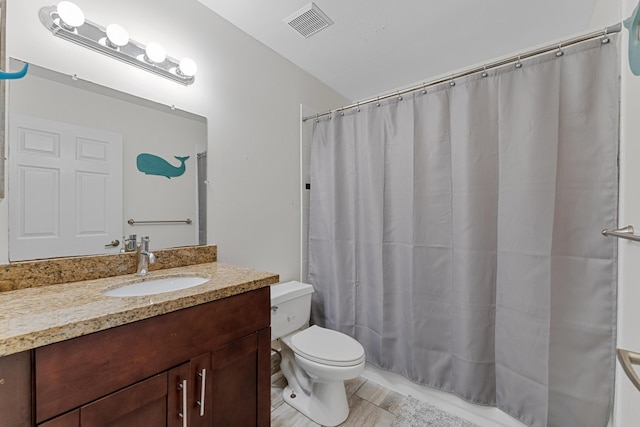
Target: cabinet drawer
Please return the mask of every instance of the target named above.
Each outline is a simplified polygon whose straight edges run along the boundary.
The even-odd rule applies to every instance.
[[[71,412],[64,415],[59,416],[53,419],[38,425],[38,427],[80,427],[80,410],[76,410]]]
[[[169,369],[197,355],[216,350],[226,344],[264,328],[268,328],[270,323],[270,293],[268,287],[185,309],[36,349],[35,362],[36,422],[41,422],[86,404],[158,373]]]
[[[161,427],[166,426],[167,406],[167,372],[136,384],[82,407],[80,411],[80,423],[82,427],[99,427],[107,425],[111,427],[128,427],[132,426]]]

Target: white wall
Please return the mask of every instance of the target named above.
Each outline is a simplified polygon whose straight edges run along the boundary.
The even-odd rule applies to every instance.
[[[638,116],[640,109],[640,78],[632,75],[628,63],[627,46],[629,33],[625,28],[622,35],[621,52],[621,116],[620,197],[619,226],[632,225],[640,231],[640,168],[636,165],[640,158],[640,123]],[[618,348],[640,352],[640,262],[640,243],[620,239],[619,245],[618,310]],[[620,427],[638,425],[640,418],[640,392],[635,389],[620,367],[618,362],[614,421],[614,425]],[[621,0],[622,8],[622,20],[631,15],[636,4],[636,0]]]
[[[128,29],[131,38],[144,43],[155,41],[164,45],[169,55],[179,58],[187,55],[198,62],[198,74],[193,85],[186,87],[52,36],[38,20],[39,8],[56,3],[49,0],[7,0],[7,57],[13,57],[100,84],[207,117],[208,123],[208,164],[210,187],[208,197],[208,242],[217,244],[219,260],[279,273],[283,280],[298,279],[300,263],[299,106],[302,102],[320,111],[348,103],[344,98],[215,14],[195,0],[113,0],[108,2],[96,0],[75,0],[88,19],[103,25],[116,22]],[[6,233],[0,233],[0,263],[7,262]],[[7,228],[6,199],[0,203],[0,228]]]
[[[308,246],[310,207],[310,190],[306,190],[306,184],[310,184],[311,180],[311,151],[314,121],[313,119],[309,119],[300,123],[300,160],[301,170],[300,177],[301,199],[301,255],[300,280],[308,283],[309,254],[308,250]],[[302,118],[321,113],[301,104],[301,114]]]

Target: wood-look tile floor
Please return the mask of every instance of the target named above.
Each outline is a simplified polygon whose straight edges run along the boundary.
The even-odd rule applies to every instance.
[[[364,426],[387,427],[393,424],[396,412],[405,398],[403,395],[360,377],[346,382],[345,386],[349,405],[349,416],[345,422],[339,425],[343,427],[360,427]],[[282,395],[282,391],[286,385],[286,380],[280,371],[272,376],[271,383],[271,427],[319,427],[320,425],[312,421],[284,402]]]

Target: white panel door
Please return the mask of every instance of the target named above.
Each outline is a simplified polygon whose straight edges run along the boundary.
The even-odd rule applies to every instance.
[[[115,133],[22,115],[12,115],[9,121],[9,208],[9,257],[11,261],[30,259],[119,252],[119,246],[107,246],[114,240],[121,239],[123,230],[122,197],[122,136]]]

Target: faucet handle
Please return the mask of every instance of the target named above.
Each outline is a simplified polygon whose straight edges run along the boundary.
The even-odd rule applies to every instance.
[[[123,235],[123,248],[120,252],[132,252],[136,250],[137,246],[137,237],[135,234],[131,234],[127,237]]]

